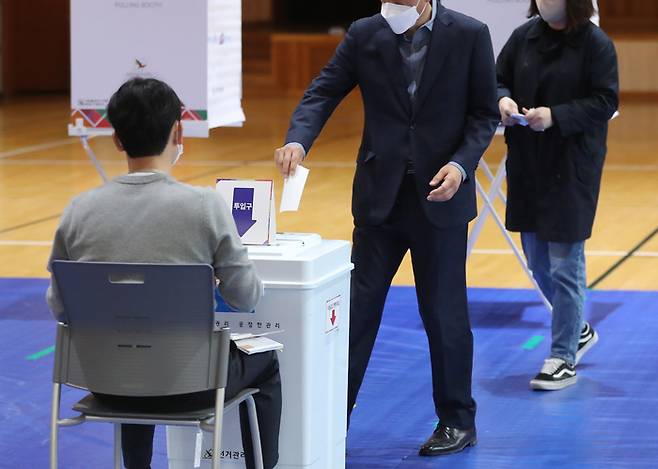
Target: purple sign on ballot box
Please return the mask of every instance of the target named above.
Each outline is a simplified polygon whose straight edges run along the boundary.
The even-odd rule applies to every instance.
[[[276,230],[276,225],[274,207],[274,199],[273,182],[269,180],[252,180],[218,179],[216,187],[217,191],[227,204],[235,222],[238,233],[244,245],[266,245],[273,243]]]
[[[254,188],[245,188],[237,187],[234,188],[232,208],[232,214],[235,221],[239,236],[243,236],[256,222],[253,218],[254,194]]]

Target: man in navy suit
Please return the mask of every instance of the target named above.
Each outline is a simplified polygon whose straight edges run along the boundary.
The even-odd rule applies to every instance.
[[[407,249],[411,254],[420,314],[428,337],[431,359],[434,405],[440,421],[431,437],[420,447],[420,454],[430,456],[457,452],[476,443],[475,420],[476,405],[471,394],[473,342],[467,308],[465,272],[467,225],[477,214],[474,175],[479,160],[490,143],[499,120],[494,59],[488,26],[444,7],[435,0],[382,0],[382,13],[353,23],[333,57],[309,86],[292,117],[285,146],[275,151],[275,162],[285,177],[301,162],[336,106],[358,84],[363,96],[366,123],[357,159],[352,208],[355,223],[352,258],[355,265],[352,278],[348,399],[348,415],[355,404],[377,334],[388,289]]]

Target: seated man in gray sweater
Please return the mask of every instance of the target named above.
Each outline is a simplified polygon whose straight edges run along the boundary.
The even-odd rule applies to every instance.
[[[133,79],[124,84],[112,97],[108,105],[108,117],[115,130],[114,141],[119,150],[126,153],[129,172],[102,186],[75,197],[65,210],[56,233],[49,268],[53,260],[141,263],[200,263],[213,265],[222,296],[230,305],[240,310],[252,310],[262,296],[263,287],[242,244],[227,206],[212,189],[195,187],[178,182],[170,176],[171,169],[182,153],[181,101],[166,83],[152,79]],[[238,351],[232,343],[226,399],[230,399],[245,387],[258,387],[261,391],[255,397],[261,434],[264,463],[265,468],[274,468],[278,459],[278,442],[281,408],[281,392],[278,362],[274,351],[248,356]],[[145,425],[122,425],[122,447],[126,469],[150,469],[154,427]],[[214,391],[203,393],[157,398],[132,398],[117,396],[100,396],[110,403],[114,400],[140,408],[153,405],[190,406],[214,406]],[[58,320],[66,320],[56,284],[51,281],[47,296],[49,306]],[[241,411],[247,467],[254,467],[245,411]]]

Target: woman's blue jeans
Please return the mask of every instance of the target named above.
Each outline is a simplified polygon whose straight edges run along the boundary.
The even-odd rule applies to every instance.
[[[524,232],[521,236],[522,245],[529,267],[546,298],[550,301],[553,307],[551,357],[563,359],[570,365],[574,365],[578,342],[583,324],[583,314],[586,292],[586,283],[584,241],[569,243],[543,241],[537,238],[536,234]]]

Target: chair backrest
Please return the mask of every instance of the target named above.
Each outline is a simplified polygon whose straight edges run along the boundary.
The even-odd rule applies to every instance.
[[[66,325],[59,325],[53,381],[99,393],[126,396],[158,396],[189,393],[225,387],[228,362],[229,330],[214,332],[213,301],[214,282],[213,269],[208,265],[127,264],[54,261],[53,273],[65,310]]]

